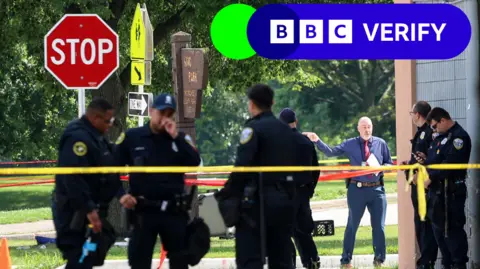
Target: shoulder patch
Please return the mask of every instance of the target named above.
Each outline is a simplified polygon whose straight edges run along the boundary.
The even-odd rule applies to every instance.
[[[79,141],[75,143],[74,143],[73,147],[73,151],[75,154],[76,155],[81,157],[86,155],[88,151],[86,144],[83,142]]]
[[[125,137],[125,133],[123,132],[122,132],[117,139],[115,143],[115,144],[119,145],[120,144],[124,141]]]
[[[185,138],[186,142],[191,145],[191,146],[195,148],[195,146],[193,142],[193,140],[190,135],[186,134],[184,138]]]
[[[454,147],[458,150],[462,149],[463,145],[463,140],[459,138],[455,138],[457,139],[454,139],[453,143]]]
[[[422,141],[425,137],[425,131],[422,131],[421,135],[420,133],[420,138]]]
[[[244,144],[250,141],[253,135],[253,129],[249,127],[245,128],[244,128],[241,133],[240,142],[242,144]]]

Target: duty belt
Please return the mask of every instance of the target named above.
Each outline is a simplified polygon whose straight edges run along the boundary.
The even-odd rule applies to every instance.
[[[364,182],[353,180],[351,180],[350,183],[355,183],[358,188],[367,187],[374,187],[382,185],[380,181],[374,182]]]
[[[156,208],[160,209],[161,212],[174,211],[184,211],[188,210],[187,206],[184,199],[180,199],[160,200],[152,200],[139,197],[136,197],[137,201],[136,209],[143,210],[149,208]]]

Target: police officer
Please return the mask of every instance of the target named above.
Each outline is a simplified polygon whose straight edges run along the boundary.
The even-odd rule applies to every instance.
[[[119,189],[121,185],[118,175],[106,174],[68,174],[55,176],[55,187],[53,193],[52,213],[57,236],[56,241],[57,246],[67,261],[66,269],[88,269],[98,265],[102,265],[107,252],[115,240],[115,234],[113,228],[106,219],[109,203]],[[114,122],[113,108],[105,99],[95,99],[89,104],[85,115],[80,118],[69,123],[62,136],[59,145],[58,166],[63,167],[75,167],[110,166],[114,165],[114,159],[111,150],[110,144],[103,135]],[[96,252],[90,253],[80,264],[80,259],[82,255],[82,246],[86,240],[87,228],[87,223],[91,224],[93,232],[98,235],[101,231],[102,238],[98,243]]]
[[[268,256],[268,268],[283,269],[289,269],[293,267],[291,256],[291,243],[294,221],[294,194],[295,188],[292,173],[288,172],[272,172],[256,173],[234,172],[229,177],[223,189],[216,196],[220,210],[227,226],[235,226],[236,232],[236,263],[238,269],[262,269],[264,263],[262,255]],[[237,151],[235,166],[290,166],[295,164],[295,137],[289,126],[278,120],[271,111],[274,95],[273,91],[268,85],[258,84],[248,90],[248,110],[252,117],[247,121],[240,137],[240,144]],[[262,205],[264,205],[264,214],[260,215]],[[234,205],[228,209],[224,209],[228,204]],[[239,207],[236,201],[242,201]],[[266,222],[263,228],[262,218]],[[265,246],[261,243],[265,239]]]
[[[428,188],[429,204],[427,214],[432,222],[434,234],[439,248],[442,254],[442,263],[444,269],[466,269],[466,265],[468,261],[468,244],[467,237],[464,227],[466,221],[465,208],[465,204],[467,193],[465,181],[467,174],[466,169],[462,170],[450,170],[428,169],[429,178],[425,183],[425,187]],[[428,114],[427,119],[432,129],[439,134],[432,143],[427,156],[419,152],[417,160],[425,165],[440,164],[465,164],[469,162],[471,150],[471,139],[467,132],[456,122],[452,120],[448,112],[442,108],[436,107]]]
[[[416,237],[420,252],[420,257],[417,261],[417,269],[433,269],[437,258],[438,247],[434,236],[430,220],[422,222],[418,213],[418,200],[416,184],[412,184],[411,195],[412,202],[414,209],[414,220]],[[402,164],[409,164],[409,165],[417,163],[416,157],[414,156],[420,152],[426,154],[433,139],[433,132],[426,120],[427,115],[431,111],[431,107],[426,101],[419,101],[414,105],[409,113],[413,122],[416,126],[417,130],[411,142],[411,157],[409,161],[402,162]],[[406,178],[409,178],[408,170],[405,170]],[[415,172],[415,180],[416,178],[416,171]]]
[[[130,188],[123,205],[127,208],[134,208],[134,219],[132,236],[129,242],[128,251],[129,265],[134,269],[151,269],[153,250],[159,234],[168,256],[171,269],[187,269],[189,264],[187,248],[187,225],[189,220],[187,198],[184,192],[184,173],[130,173]],[[129,130],[117,139],[115,151],[115,156],[119,165],[140,166],[198,166],[200,162],[200,157],[190,137],[178,131],[173,117],[176,109],[176,100],[169,94],[161,94],[156,98],[150,111],[150,120],[147,125]]]
[[[310,198],[312,198],[320,175],[320,170],[315,171],[308,171],[297,173],[295,178],[296,188],[296,202],[295,206],[296,214],[295,227],[293,235],[294,241],[300,255],[303,266],[308,269],[320,268],[320,260],[316,246],[312,236],[314,225],[310,203]],[[297,156],[298,165],[303,166],[319,166],[318,159],[314,144],[307,137],[298,132],[297,127],[298,121],[295,112],[289,108],[284,108],[279,115],[279,119],[283,122],[289,125],[297,138],[296,147],[298,151]],[[293,250],[294,266],[296,262],[296,254],[295,249],[292,245]]]

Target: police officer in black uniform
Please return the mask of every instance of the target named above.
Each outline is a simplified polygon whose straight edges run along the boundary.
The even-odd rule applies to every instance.
[[[56,241],[57,246],[67,261],[66,269],[89,269],[95,266],[102,265],[108,250],[115,241],[115,233],[112,226],[106,220],[109,202],[115,197],[121,185],[118,175],[112,174],[67,174],[55,176],[55,187],[53,193],[52,213],[57,236]],[[89,104],[85,115],[80,118],[69,123],[62,136],[59,145],[58,167],[99,167],[115,165],[110,144],[103,135],[114,122],[113,108],[105,99],[95,99]],[[97,250],[85,257],[81,264],[82,248],[89,231],[88,227],[89,222],[92,227],[90,232],[101,236],[101,240],[97,241]]]
[[[437,258],[438,248],[433,232],[430,220],[428,218],[423,223],[420,219],[418,211],[418,201],[416,181],[416,171],[414,171],[415,175],[413,184],[411,184],[411,197],[414,210],[414,220],[416,237],[420,252],[420,257],[417,261],[417,269],[433,269]],[[428,114],[431,110],[431,106],[426,101],[420,101],[413,105],[412,111],[409,112],[413,122],[416,126],[417,130],[411,142],[411,157],[409,161],[405,161],[401,164],[407,164],[411,165],[417,163],[415,156],[420,152],[426,154],[433,139],[433,132],[426,120]],[[405,170],[407,180],[409,177],[409,170]]]
[[[465,181],[467,173],[466,169],[462,170],[450,170],[428,169],[429,179],[425,182],[425,186],[428,190],[429,197],[427,214],[432,222],[434,234],[438,245],[442,254],[442,263],[444,269],[466,269],[466,265],[468,261],[468,244],[467,237],[464,227],[466,222],[465,207],[467,192]],[[427,118],[431,128],[439,134],[432,143],[427,156],[421,153],[418,154],[418,161],[426,165],[439,164],[468,164],[471,151],[471,139],[467,132],[456,122],[452,120],[448,112],[442,108],[437,107],[432,109]]]
[[[295,190],[293,172],[271,172],[255,173],[235,172],[230,175],[223,189],[216,194],[219,208],[227,226],[235,226],[236,232],[236,261],[238,269],[263,269],[263,255],[268,256],[268,268],[283,269],[291,269],[293,265],[291,257],[291,238],[293,234]],[[271,111],[274,95],[273,91],[268,85],[258,84],[248,90],[247,95],[249,99],[248,109],[252,117],[247,121],[241,133],[240,142],[237,152],[235,166],[288,166],[295,165],[295,139],[294,134],[288,126],[277,119]],[[240,206],[236,201],[241,201]]]
[[[187,225],[189,220],[187,198],[185,194],[184,173],[130,173],[130,188],[123,205],[128,208],[134,207],[134,218],[132,235],[128,248],[129,263],[132,269],[150,269],[151,265],[154,246],[159,235],[167,253],[171,269],[187,269],[189,265],[187,247]],[[130,129],[117,139],[115,151],[115,156],[119,165],[140,166],[198,166],[200,162],[200,157],[190,137],[182,132],[178,132],[173,118],[176,108],[176,100],[169,94],[161,94],[156,98],[150,111],[150,121],[146,126]]]
[[[293,235],[294,241],[300,255],[303,266],[308,269],[320,268],[320,260],[316,246],[312,236],[314,225],[310,203],[310,199],[313,197],[320,174],[320,170],[315,171],[308,171],[296,173],[295,177],[296,189],[296,202],[295,206],[296,214],[295,227]],[[302,166],[319,166],[318,159],[314,144],[307,137],[298,132],[297,127],[298,121],[295,112],[289,108],[284,108],[279,115],[279,119],[290,126],[297,139],[296,145],[297,151],[297,165]],[[296,254],[295,249],[292,245],[293,250],[294,268],[296,263]]]

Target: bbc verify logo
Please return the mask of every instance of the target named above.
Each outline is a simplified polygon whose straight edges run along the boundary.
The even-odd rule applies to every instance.
[[[449,4],[271,4],[258,9],[250,19],[247,31],[250,44],[257,54],[263,57],[271,59],[291,59],[306,60],[329,59],[448,59],[457,56],[467,48],[471,37],[471,27],[467,16],[461,9]]]
[[[445,28],[446,22],[439,25],[435,23],[421,23],[408,25],[404,23],[374,23],[372,26],[367,23],[363,23],[364,34],[370,43],[379,39],[381,42],[411,41],[423,41],[425,35],[435,35],[435,41],[441,41],[441,35]],[[353,44],[353,20],[330,20],[326,21],[328,28],[324,26],[324,20],[299,20],[299,34],[298,38],[300,44],[321,44],[325,43],[334,44]],[[270,44],[295,44],[295,34],[294,20],[270,20]],[[327,40],[324,42],[324,32],[328,30]]]

